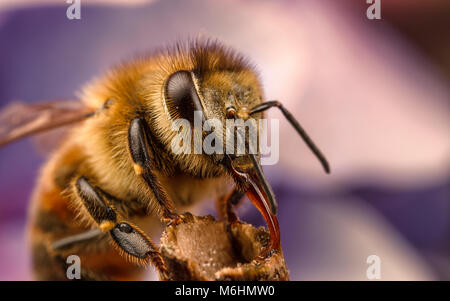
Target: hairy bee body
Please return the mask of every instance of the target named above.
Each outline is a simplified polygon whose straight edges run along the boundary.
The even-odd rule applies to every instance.
[[[174,117],[169,102],[165,102],[164,87],[170,75],[181,70],[189,70],[199,75],[200,81],[194,83],[202,93],[201,98],[217,99],[219,104],[211,106],[211,111],[222,109],[220,102],[231,98],[240,99],[249,93],[254,97],[247,101],[254,106],[262,101],[262,93],[258,79],[251,67],[239,56],[215,43],[208,42],[187,47],[178,46],[171,50],[158,52],[150,56],[139,58],[113,69],[104,78],[96,80],[85,87],[80,100],[96,114],[75,125],[59,147],[53,154],[43,168],[34,193],[30,215],[30,241],[34,274],[37,279],[49,280],[66,279],[67,257],[75,254],[81,258],[81,279],[139,279],[144,270],[132,262],[137,259],[111,246],[110,238],[106,233],[91,239],[73,244],[57,251],[52,248],[53,243],[68,236],[77,234],[98,226],[77,193],[77,179],[81,176],[86,177],[94,187],[100,187],[110,198],[110,204],[121,217],[130,221],[151,234],[160,226],[159,218],[164,214],[163,208],[156,198],[154,193],[142,178],[142,166],[137,164],[130,153],[129,136],[130,121],[139,117],[145,121],[151,146],[149,150],[154,175],[179,213],[204,199],[219,199],[231,189],[232,177],[226,169],[209,157],[202,155],[174,155],[170,150],[170,142],[174,134],[170,129],[170,119]],[[110,230],[108,223],[101,223],[100,228],[105,227]],[[219,87],[212,90],[207,87]]]

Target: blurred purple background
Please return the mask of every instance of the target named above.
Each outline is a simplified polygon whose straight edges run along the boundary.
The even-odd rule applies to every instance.
[[[217,38],[247,55],[259,67],[268,99],[279,99],[295,114],[331,162],[332,175],[324,176],[317,161],[278,112],[273,111],[268,116],[280,119],[280,163],[265,168],[278,200],[283,249],[293,280],[366,280],[367,256],[374,254],[381,258],[381,280],[413,280],[450,279],[450,123],[449,119],[450,45],[450,6],[448,1],[382,1],[381,20],[367,20],[365,1],[194,1],[110,1],[82,1],[82,19],[69,21],[66,17],[67,5],[62,1],[5,1],[0,1],[0,108],[15,100],[30,102],[74,97],[82,85],[114,64],[134,54],[189,36],[205,35]],[[27,209],[37,174],[45,159],[29,139],[0,148],[0,280],[31,280],[30,263],[25,234]],[[263,224],[258,212],[248,203],[240,209],[241,219],[257,224]]]

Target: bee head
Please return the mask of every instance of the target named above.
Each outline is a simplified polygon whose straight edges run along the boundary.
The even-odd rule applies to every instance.
[[[202,133],[203,148],[212,147],[213,151],[205,149],[205,153],[216,163],[221,162],[227,150],[234,155],[237,144],[230,141],[232,126],[229,122],[239,119],[245,122],[251,118],[257,118],[260,114],[250,117],[250,109],[262,102],[262,93],[258,79],[251,71],[241,71],[237,72],[226,70],[204,72],[200,73],[195,71],[181,70],[169,76],[165,84],[164,97],[165,109],[171,120],[183,119],[198,132]],[[212,145],[206,144],[211,140]],[[210,135],[213,130],[215,136]],[[230,143],[234,145],[230,149]]]
[[[295,119],[278,101],[263,102],[264,97],[259,79],[251,66],[239,55],[219,44],[218,43],[193,44],[188,50],[179,46],[169,59],[163,59],[160,63],[163,67],[159,77],[162,88],[152,95],[159,95],[162,102],[150,102],[152,111],[159,117],[156,128],[164,145],[170,145],[175,161],[183,172],[202,177],[214,177],[227,175],[232,178],[240,190],[250,192],[252,201],[266,217],[276,215],[277,205],[273,192],[262,170],[258,145],[251,150],[250,146],[259,140],[259,122],[265,110],[277,106],[322,163],[326,171],[329,171],[328,164],[321,153]],[[236,125],[229,126],[229,123],[240,121],[245,123],[243,132],[235,133]],[[256,129],[256,135],[251,135],[251,130],[247,131],[246,127]],[[238,150],[239,146],[244,146],[244,152]]]

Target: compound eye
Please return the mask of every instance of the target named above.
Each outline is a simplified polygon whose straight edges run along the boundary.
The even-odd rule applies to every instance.
[[[194,111],[202,111],[202,108],[198,94],[193,81],[191,72],[187,71],[178,71],[170,76],[167,81],[165,89],[165,96],[167,108],[172,119],[176,119],[181,118],[186,119],[193,123],[194,119]]]

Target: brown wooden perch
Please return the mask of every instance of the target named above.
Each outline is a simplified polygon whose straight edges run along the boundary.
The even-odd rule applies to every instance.
[[[261,251],[268,244],[270,236],[268,231],[264,227],[257,228],[245,223],[237,223],[228,227],[224,222],[216,221],[212,216],[200,217],[189,215],[181,224],[168,226],[162,236],[160,244],[161,253],[168,269],[171,280],[279,280],[289,280],[289,272],[287,268],[281,251],[274,253],[264,260],[255,260]]]

